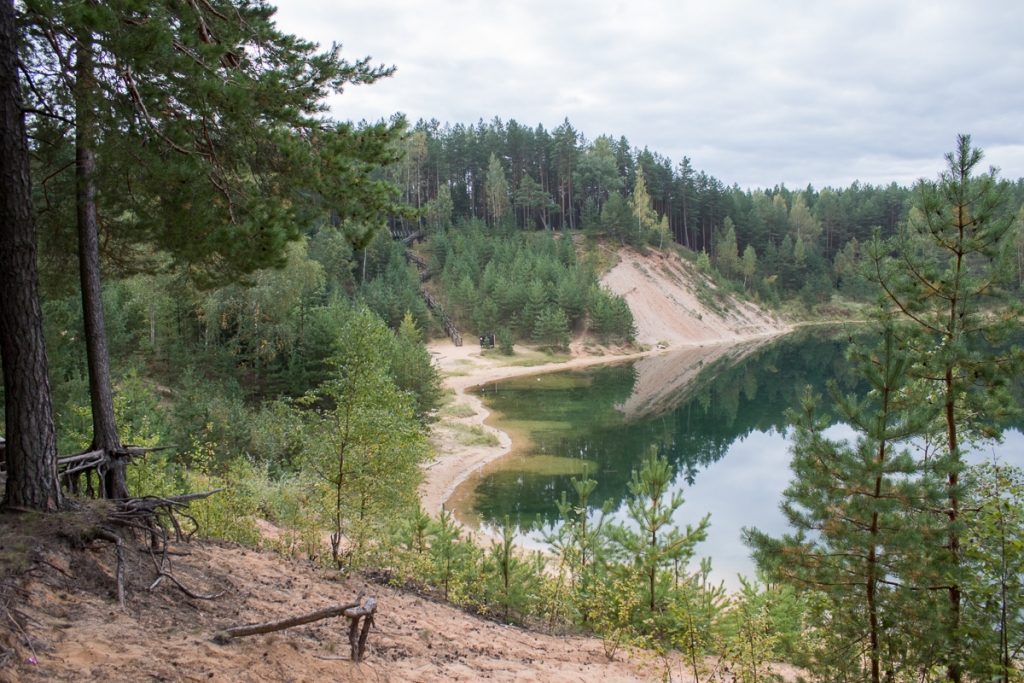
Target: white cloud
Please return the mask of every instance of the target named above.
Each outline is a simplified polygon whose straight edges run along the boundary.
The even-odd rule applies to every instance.
[[[428,3],[397,0],[375,2],[288,0],[279,7],[278,23],[285,30],[325,44],[341,41],[350,60],[366,55],[399,68],[394,78],[366,87],[353,88],[331,103],[336,117],[376,120],[401,110],[410,117],[469,123],[496,117],[552,128],[566,117],[590,138],[609,133],[679,160],[683,155],[725,182],[749,186],[846,185],[856,179],[871,183],[904,182],[937,172],[957,133],[968,132],[1008,178],[1024,176],[1024,44],[1018,33],[1024,22],[1024,4],[1011,1],[817,2],[703,2],[532,0],[510,3],[458,0]]]

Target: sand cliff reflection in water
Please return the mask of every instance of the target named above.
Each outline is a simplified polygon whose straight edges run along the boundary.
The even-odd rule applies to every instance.
[[[633,467],[655,446],[668,458],[676,473],[675,487],[684,487],[686,502],[676,515],[682,526],[712,512],[709,540],[698,547],[698,554],[713,556],[718,576],[729,580],[738,570],[750,575],[752,568],[738,536],[741,526],[754,526],[776,534],[786,530],[777,505],[790,478],[788,444],[784,434],[787,408],[797,408],[807,386],[824,397],[822,411],[831,412],[825,382],[834,378],[844,393],[863,393],[867,385],[852,376],[843,354],[850,340],[840,329],[817,328],[747,344],[705,346],[647,358],[637,362],[510,379],[485,385],[476,390],[492,413],[488,423],[507,431],[513,439],[513,452],[487,465],[462,484],[446,504],[464,523],[489,527],[508,515],[515,524],[551,527],[559,522],[556,502],[585,471],[599,483],[590,503],[598,507],[610,498],[616,510],[623,508]],[[847,426],[834,423],[829,432],[838,437],[853,436]],[[533,532],[525,544],[539,546],[540,533]]]

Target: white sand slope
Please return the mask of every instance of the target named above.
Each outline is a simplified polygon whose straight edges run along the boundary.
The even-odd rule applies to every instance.
[[[644,256],[628,249],[619,252],[621,261],[600,281],[613,292],[625,298],[633,313],[637,328],[637,342],[647,345],[663,344],[670,347],[739,341],[759,336],[779,334],[788,330],[789,326],[752,303],[719,293],[713,284],[693,267],[674,254],[665,254],[653,251]]]

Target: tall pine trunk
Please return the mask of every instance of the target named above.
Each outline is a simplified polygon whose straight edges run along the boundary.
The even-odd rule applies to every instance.
[[[77,191],[76,203],[81,287],[93,427],[92,450],[103,450],[106,458],[100,469],[103,497],[111,499],[125,499],[129,497],[126,478],[128,458],[120,443],[115,419],[102,297],[96,204],[95,161],[92,115],[88,94],[93,80],[92,66],[91,39],[87,37],[79,41],[76,68],[76,169]]]
[[[8,0],[0,0],[0,155],[0,353],[4,376],[7,475],[4,505],[46,511],[58,510],[62,502],[57,473],[55,433],[48,374],[48,366],[39,293],[35,227],[31,197],[28,150],[18,76],[17,34],[13,4]]]

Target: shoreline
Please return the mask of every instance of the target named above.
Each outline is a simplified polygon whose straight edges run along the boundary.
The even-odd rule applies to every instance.
[[[744,344],[761,339],[780,337],[793,332],[802,324],[789,324],[780,329],[762,333],[729,336],[721,339],[662,345],[643,351],[629,353],[597,355],[577,355],[580,350],[578,343],[571,345],[574,355],[564,363],[556,361],[540,365],[514,365],[515,359],[483,357],[478,346],[455,347],[448,339],[427,345],[439,370],[446,375],[441,387],[454,391],[454,398],[450,406],[463,405],[471,409],[472,413],[464,417],[444,417],[432,427],[431,438],[436,458],[423,466],[424,478],[419,490],[420,501],[425,511],[432,516],[439,514],[458,487],[482,467],[512,452],[514,443],[508,433],[485,423],[491,414],[480,398],[465,390],[487,383],[514,377],[535,375],[629,361],[701,347]],[[481,428],[497,437],[498,445],[466,445],[460,442],[454,424]]]

